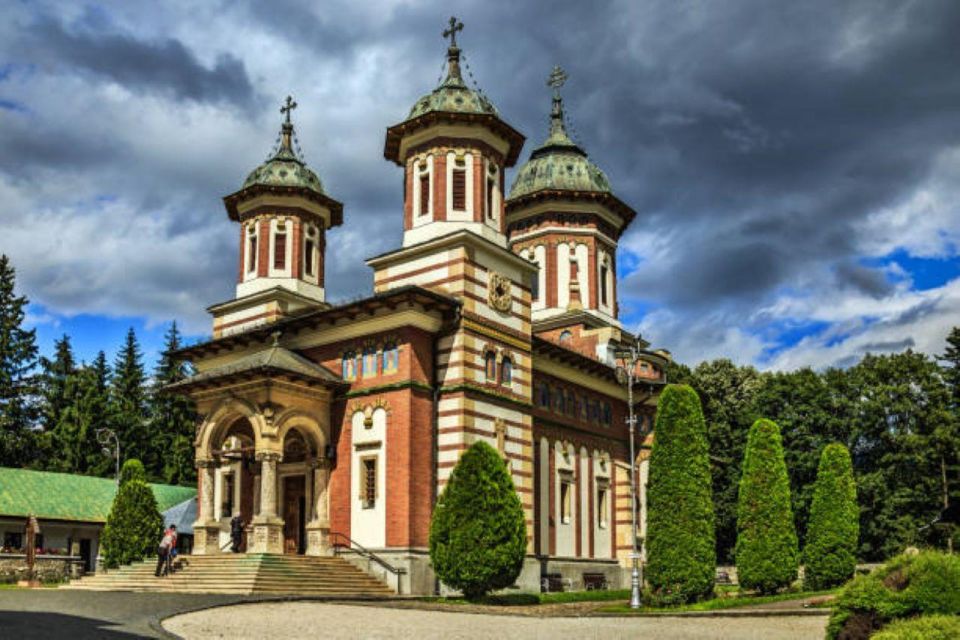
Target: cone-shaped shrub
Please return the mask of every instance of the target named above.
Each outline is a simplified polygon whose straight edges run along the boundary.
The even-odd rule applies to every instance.
[[[662,603],[687,602],[712,595],[715,578],[715,525],[706,431],[699,396],[687,385],[670,385],[661,393],[654,432],[655,436],[649,470],[647,534],[646,546],[648,559],[646,575],[655,600]]]
[[[110,568],[140,560],[155,553],[163,531],[163,521],[153,492],[144,479],[145,475],[142,464],[137,460],[128,460],[124,465],[121,475],[122,482],[114,500],[101,537],[102,552],[104,565]]]
[[[824,589],[840,585],[853,577],[856,566],[856,553],[859,535],[859,511],[850,453],[844,445],[835,443],[827,446],[821,455],[809,517],[804,555],[804,583],[807,588]]]
[[[788,586],[796,579],[798,564],[798,544],[791,505],[790,489],[779,427],[772,420],[760,419],[755,422],[750,430],[745,451],[738,497],[737,526],[737,538],[735,556],[739,583],[741,587],[767,593],[771,593]]]
[[[464,453],[455,467],[434,509],[429,536],[430,555],[436,575],[449,587],[460,590],[468,599],[477,599],[487,592],[511,586],[521,572],[527,544],[525,517],[522,506],[504,462],[495,449],[481,441],[474,444]]]

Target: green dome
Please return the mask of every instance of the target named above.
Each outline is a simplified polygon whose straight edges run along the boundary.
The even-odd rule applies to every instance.
[[[519,169],[510,191],[509,198],[512,199],[543,190],[561,190],[611,193],[611,188],[605,173],[589,160],[586,152],[570,139],[566,132],[561,99],[558,92],[554,93],[550,132],[548,137],[542,145],[533,151],[529,160]]]
[[[275,186],[301,188],[309,189],[320,194],[324,194],[322,184],[317,174],[306,165],[293,149],[292,143],[293,131],[293,125],[288,121],[283,124],[281,134],[281,141],[275,153],[265,162],[252,171],[243,183],[242,189],[254,186]]]
[[[460,50],[455,46],[448,48],[448,74],[446,78],[436,89],[418,99],[409,112],[408,119],[412,119],[430,112],[448,112],[498,115],[496,108],[481,92],[469,88],[462,78],[459,64]]]

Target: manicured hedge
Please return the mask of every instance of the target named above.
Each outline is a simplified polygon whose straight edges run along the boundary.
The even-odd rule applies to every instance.
[[[140,560],[155,554],[163,532],[163,520],[158,508],[154,493],[144,479],[145,475],[143,466],[138,460],[132,459],[124,464],[121,474],[122,482],[114,500],[101,537],[102,556],[104,565],[110,568]]]
[[[960,636],[960,620],[957,616],[939,615],[932,615],[893,622],[878,633],[872,636],[870,640],[957,640]]]
[[[771,420],[759,419],[751,426],[745,451],[738,497],[737,538],[735,557],[740,587],[769,594],[788,586],[796,579],[799,553],[791,502],[790,489],[779,427]]]
[[[850,454],[843,444],[830,444],[824,449],[820,459],[808,523],[806,544],[804,551],[804,584],[806,588],[814,590],[830,588],[843,584],[854,575],[859,534],[859,508],[857,503],[856,488]]]
[[[647,533],[646,546],[648,562],[646,574],[653,599],[663,604],[695,601],[712,595],[715,579],[715,525],[706,428],[699,398],[691,387],[684,385],[668,385],[659,400],[649,472]]]
[[[858,576],[844,587],[838,595],[827,629],[827,640],[867,640],[873,632],[894,621],[929,614],[960,615],[960,557],[934,551],[926,551],[915,555],[901,555],[869,574]]]
[[[438,577],[449,587],[460,590],[469,599],[478,599],[488,592],[512,585],[521,572],[527,544],[525,517],[520,500],[504,461],[495,449],[480,440],[464,453],[455,467],[436,505],[432,519],[429,540],[431,561]]]

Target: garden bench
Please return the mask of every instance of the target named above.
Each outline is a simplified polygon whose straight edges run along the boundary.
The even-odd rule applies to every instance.
[[[608,589],[608,585],[605,574],[600,573],[583,573],[583,582],[585,590],[604,590]]]

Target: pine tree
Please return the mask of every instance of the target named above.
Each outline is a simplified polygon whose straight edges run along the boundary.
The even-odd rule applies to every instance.
[[[163,519],[158,509],[156,499],[151,488],[144,480],[145,474],[142,464],[137,459],[130,459],[125,462],[122,470],[120,487],[115,497],[101,537],[104,564],[109,568],[141,560],[155,553],[163,530]]]
[[[22,327],[28,303],[27,297],[15,295],[15,270],[5,255],[0,255],[0,466],[20,467],[32,462],[35,456],[36,439],[33,429],[36,413],[36,404],[32,401],[36,385],[31,373],[36,364],[37,352],[35,330],[27,330]]]
[[[197,416],[193,402],[188,397],[164,390],[167,385],[183,380],[191,374],[188,364],[174,354],[181,346],[181,338],[176,322],[173,322],[165,337],[165,346],[155,372],[151,394],[151,447],[158,465],[151,473],[169,484],[193,484],[196,480],[196,472],[193,463],[193,440]]]
[[[821,455],[810,513],[807,538],[804,553],[804,583],[807,588],[816,589],[831,588],[845,583],[854,575],[859,534],[859,512],[851,457],[846,447],[838,443],[826,446]]]
[[[148,413],[145,382],[145,376],[140,348],[134,331],[131,327],[127,334],[124,345],[116,357],[110,389],[110,422],[119,439],[124,457],[147,461],[145,466],[149,469],[155,466],[150,464],[150,459],[153,455],[150,449],[148,426]]]
[[[649,470],[647,536],[646,546],[648,557],[647,577],[656,599],[663,603],[687,602],[710,596],[713,591],[716,564],[715,525],[706,429],[699,398],[691,387],[684,385],[668,385],[661,395],[658,408]]]
[[[101,351],[93,365],[82,367],[67,379],[66,394],[69,403],[62,411],[56,430],[57,459],[62,471],[85,474],[101,474],[112,468],[101,452],[102,447],[97,438],[97,430],[107,425],[109,417],[109,398],[106,385],[107,373],[105,359]]]
[[[947,347],[944,353],[940,358],[946,365],[944,371],[944,378],[951,390],[952,400],[952,404],[955,411],[960,410],[960,326],[953,328],[946,339]]]
[[[790,490],[779,427],[770,420],[760,419],[755,422],[749,433],[744,459],[738,498],[736,561],[739,583],[743,588],[771,593],[788,586],[796,579],[798,564],[798,544],[791,507]]]
[[[40,377],[42,401],[41,413],[43,426],[46,431],[51,432],[55,429],[60,420],[61,414],[68,403],[66,386],[68,379],[76,370],[76,364],[69,336],[65,334],[54,343],[54,358],[51,360],[45,357],[40,357],[40,364],[42,372]]]
[[[112,418],[110,388],[111,370],[107,362],[105,353],[101,350],[88,368],[93,384],[90,392],[93,398],[88,406],[91,415],[90,423],[93,427],[93,433],[87,436],[95,438],[98,429],[112,426]],[[98,439],[95,444],[91,443],[88,452],[86,466],[86,473],[98,476],[113,476],[115,472],[115,462],[112,450],[109,455],[105,455]]]
[[[432,518],[429,538],[430,556],[436,575],[448,586],[462,591],[467,598],[475,599],[492,590],[505,588],[513,584],[522,569],[527,543],[525,518],[521,503],[503,460],[494,448],[479,440],[464,453],[455,467],[437,503]]]

